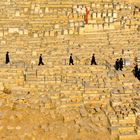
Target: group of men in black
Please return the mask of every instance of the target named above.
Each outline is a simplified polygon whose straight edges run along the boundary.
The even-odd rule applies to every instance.
[[[140,67],[139,69],[137,64],[136,64],[133,71],[135,77],[139,79],[140,81]]]
[[[69,60],[69,65],[74,65],[74,61],[72,53],[71,54]],[[43,58],[42,59],[42,55],[41,53],[39,57],[39,61],[38,65],[44,65]],[[94,53],[92,56],[91,63],[91,65],[94,65],[92,64],[97,65]],[[6,56],[6,63],[5,61],[6,64],[10,63],[9,51],[8,53],[7,51]]]
[[[120,70],[122,71],[123,67],[123,59],[121,58],[119,59],[117,59],[115,63],[115,68],[117,71]],[[140,67],[139,69],[137,63],[134,68],[133,72],[136,78],[138,78],[140,81]],[[74,62],[73,55],[71,52],[69,60],[69,65],[74,65]],[[97,65],[95,57],[95,53],[94,55],[93,53],[91,61],[91,65]],[[41,53],[39,57],[39,61],[38,65],[44,65],[43,61],[42,54]],[[6,55],[6,59],[5,63],[7,64],[10,63],[9,51],[8,53],[7,51]]]
[[[123,66],[123,59],[121,58],[119,59],[117,59],[115,65],[115,69],[117,70],[121,70],[122,72]]]

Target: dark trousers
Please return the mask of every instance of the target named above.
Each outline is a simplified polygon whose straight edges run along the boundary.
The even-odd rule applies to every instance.
[[[92,64],[97,65],[96,61],[91,61],[91,65],[94,65]]]
[[[39,62],[38,66],[39,65],[44,65],[44,63],[43,62]]]
[[[74,65],[73,61],[69,61],[69,65],[72,65],[70,64]]]

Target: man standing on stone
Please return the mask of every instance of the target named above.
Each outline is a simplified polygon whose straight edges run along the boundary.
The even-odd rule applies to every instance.
[[[138,71],[138,78],[140,81],[140,68]]]
[[[5,61],[6,64],[10,63],[9,52],[7,52],[6,55],[6,63]]]
[[[72,65],[70,64],[74,65],[72,54],[72,52],[69,59],[69,65]]]
[[[117,59],[115,63],[115,69],[118,70],[119,70],[119,59]]]
[[[95,55],[93,54],[91,62],[91,65],[94,65],[92,64],[97,65],[95,58]]]
[[[123,60],[124,59],[120,58],[119,63],[119,67],[122,72],[123,66]]]
[[[135,77],[138,77],[138,73],[139,69],[138,70],[138,65],[136,64],[134,68],[134,73]]]
[[[37,65],[44,65],[42,57],[42,54],[40,54],[39,60],[39,64]]]

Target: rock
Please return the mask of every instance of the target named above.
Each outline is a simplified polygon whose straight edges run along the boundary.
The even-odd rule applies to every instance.
[[[2,126],[0,126],[0,130],[1,130],[5,127]]]
[[[8,131],[9,130],[13,130],[15,128],[11,126],[7,126]]]
[[[3,91],[4,90],[4,86],[2,82],[0,82],[0,91]]]
[[[16,130],[20,130],[21,128],[22,127],[18,126],[17,125]]]
[[[82,117],[86,117],[87,116],[87,112],[85,108],[81,108],[83,109],[80,109],[80,113]]]
[[[6,88],[4,88],[3,91],[5,94],[11,94],[12,93],[10,89]]]
[[[66,139],[68,136],[68,134],[64,131],[65,132],[61,133],[61,136],[59,136],[63,139]]]
[[[109,78],[113,78],[115,75],[115,71],[114,70],[110,70],[107,74],[107,75]]]
[[[23,117],[23,115],[21,113],[17,112],[16,115],[17,118],[21,120]]]

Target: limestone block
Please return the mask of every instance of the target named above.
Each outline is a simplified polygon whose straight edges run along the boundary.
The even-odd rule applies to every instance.
[[[132,133],[132,131],[129,135],[129,133],[125,134],[120,134],[119,136],[119,140],[138,140],[136,133]]]
[[[24,30],[21,30],[20,28],[19,33],[21,35],[25,34],[24,33]]]
[[[75,27],[78,27],[79,25],[79,23],[77,22],[75,22]]]
[[[32,3],[31,5],[31,9],[34,9],[35,7],[35,3]]]
[[[48,13],[49,12],[49,8],[47,6],[45,9],[45,13]]]
[[[126,25],[123,27],[126,29],[130,29],[130,26]]]
[[[93,19],[97,17],[97,13],[93,13],[92,15]]]
[[[12,126],[7,126],[8,131],[9,130],[13,130],[15,128]]]
[[[0,91],[3,91],[4,90],[4,86],[2,82],[0,82]]]
[[[74,32],[74,30],[73,29],[69,29],[69,34],[73,34]]]
[[[20,54],[20,55],[24,53],[22,50],[18,49],[16,49],[16,54]]]
[[[104,23],[103,19],[101,18],[96,18],[96,23],[99,24]]]
[[[59,24],[55,24],[55,29],[59,29]]]
[[[77,7],[77,5],[73,5],[73,9],[76,9]]]
[[[120,29],[121,25],[120,26],[120,22],[114,22],[114,28],[116,29]]]
[[[39,7],[35,7],[34,12],[36,14],[38,14],[40,9]]]
[[[50,32],[49,31],[45,31],[45,36],[49,36],[50,34]]]
[[[100,4],[97,3],[96,6],[98,8],[100,8]]]
[[[75,9],[77,10],[76,11],[79,13],[81,13],[81,8],[79,7]]]
[[[104,6],[105,8],[109,8],[107,7],[110,5],[106,4]]]
[[[108,16],[111,17],[112,17],[112,12],[108,12]]]
[[[109,17],[105,17],[105,22],[109,23],[107,22],[109,22]]]
[[[39,37],[38,36],[38,33],[34,33],[33,36],[35,38]]]
[[[9,31],[8,33],[8,29],[7,29],[5,30],[4,31],[4,35],[8,35]]]
[[[85,108],[81,108],[80,111],[80,113],[82,117],[86,117],[87,115],[87,110],[86,112]]]
[[[85,6],[84,8],[83,6],[81,13],[84,15],[86,12]]]
[[[41,9],[39,9],[39,14],[43,14],[43,10]]]
[[[97,13],[97,17],[101,18],[101,13]]]
[[[110,3],[108,7],[110,8],[113,8],[113,5],[111,4]]]
[[[110,17],[109,20],[109,22],[113,22],[114,21],[112,17]]]
[[[28,30],[26,29],[24,29],[24,34],[27,35],[28,35]]]
[[[110,24],[109,27],[109,29],[115,29],[114,24]]]
[[[1,42],[1,45],[5,45],[6,43],[5,39],[4,41],[3,39]]]
[[[103,29],[103,25],[101,24],[99,24],[98,27],[99,29]]]
[[[74,27],[74,22],[70,22],[72,23],[69,23],[70,27]]]
[[[20,16],[20,11],[18,10],[16,10],[15,16],[18,17]]]
[[[96,23],[96,21],[94,20],[88,20],[88,23],[91,24]]]
[[[50,31],[50,36],[54,36],[55,34],[55,32],[54,31]]]
[[[118,128],[119,127],[114,126],[112,127],[110,127],[110,130],[109,128],[111,135],[117,135],[119,133]]]
[[[113,14],[113,18],[117,18],[117,13],[115,11]]]
[[[93,27],[94,29],[98,29],[98,25],[96,24],[94,24]]]
[[[91,5],[93,8],[97,6],[96,5],[95,3],[91,3],[93,4]]]
[[[42,13],[39,14],[41,18],[42,17],[45,15]]]
[[[138,126],[137,130],[137,134],[140,138],[140,126]]]
[[[129,4],[128,7],[131,11],[132,7],[131,4],[130,6]]]
[[[17,127],[14,129],[19,130],[21,129],[21,126],[15,126]]]
[[[120,127],[118,128],[120,133],[133,132],[134,131],[134,127],[132,126],[122,126],[124,127]]]
[[[35,51],[33,51],[32,54],[32,56],[37,56],[37,52]]]
[[[80,26],[84,26],[84,22],[80,22],[79,25]]]
[[[126,5],[122,4],[121,3],[120,8],[124,9],[122,8],[125,8],[125,6]]]
[[[26,7],[24,9],[25,14],[27,12],[28,12],[29,9]]]
[[[19,32],[19,28],[9,28],[9,33],[12,33]]]
[[[0,31],[0,37],[3,37],[4,33],[3,31]]]
[[[118,3],[116,6],[116,10],[119,10],[120,9],[120,5]]]
[[[32,10],[29,12],[32,14],[34,14],[34,11]]]
[[[140,56],[139,56],[135,58],[136,61],[139,65],[140,63]]]
[[[105,12],[103,12],[102,17],[106,17],[107,15],[107,13]]]
[[[130,60],[128,59],[124,59],[124,65],[126,66],[130,66],[131,64]]]
[[[136,118],[134,117],[126,117],[125,119],[121,119],[119,120],[119,124],[130,124],[128,123],[132,124],[135,124]]]

